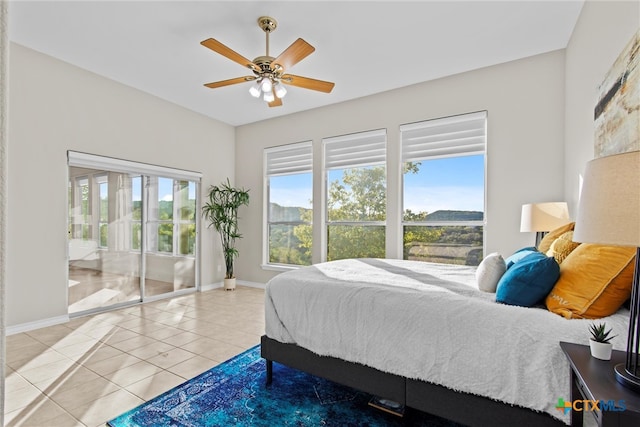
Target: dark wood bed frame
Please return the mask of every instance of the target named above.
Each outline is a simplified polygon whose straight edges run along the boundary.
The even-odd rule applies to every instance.
[[[452,390],[443,386],[386,373],[373,368],[331,357],[320,356],[306,349],[293,344],[282,343],[265,336],[261,337],[261,356],[267,361],[267,385],[273,380],[273,361],[356,389],[370,394],[386,398],[403,404],[407,406],[463,424],[471,426],[503,426],[507,425],[518,426],[566,426],[563,422],[543,412],[537,412],[527,408],[511,405],[480,396]],[[551,400],[558,396],[549,396]]]

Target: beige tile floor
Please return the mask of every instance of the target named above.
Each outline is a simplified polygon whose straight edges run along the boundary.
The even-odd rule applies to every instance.
[[[134,407],[257,344],[264,331],[264,290],[239,286],[235,291],[213,290],[145,304],[100,314],[74,319],[67,323],[18,334],[7,337],[7,361],[5,391],[5,425],[34,427],[103,426],[110,419]]]

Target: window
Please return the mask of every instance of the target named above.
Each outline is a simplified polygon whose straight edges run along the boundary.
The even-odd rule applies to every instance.
[[[366,257],[385,257],[386,197],[386,130],[376,130],[354,134],[323,139],[326,194],[326,209],[325,218],[327,243],[326,248],[326,260]]]
[[[97,176],[94,178],[97,188],[97,193],[99,196],[97,199],[98,207],[97,205],[98,217],[98,229],[99,233],[98,244],[100,248],[108,248],[108,234],[109,212],[108,176],[106,174]]]
[[[175,180],[175,215],[178,232],[175,236],[175,247],[178,255],[194,255],[196,244],[196,185],[195,181]]]
[[[267,264],[300,265],[310,265],[312,256],[312,200],[313,196],[312,183],[312,142],[300,143],[266,149],[264,153],[264,180],[266,228],[264,257]]]
[[[126,195],[130,187],[131,201],[131,218],[130,225],[131,229],[130,240],[131,238],[130,247],[134,250],[141,250],[142,232],[142,176],[132,176],[134,177],[122,178],[122,188],[119,190]]]
[[[483,240],[485,184],[486,111],[404,125],[400,126],[401,136],[403,172],[403,259],[471,265],[478,265],[483,257]]]
[[[196,208],[195,189],[195,182],[161,177],[151,176],[147,178],[149,186],[148,245],[148,251],[176,255],[194,255],[195,251]]]
[[[91,213],[90,194],[89,177],[79,177],[75,179],[75,186],[73,209],[72,215],[73,231],[73,238],[87,240],[91,239]]]
[[[149,191],[148,218],[148,234],[147,247],[149,251],[156,252],[173,253],[173,180],[166,178],[152,176],[147,178]]]
[[[101,248],[116,248],[121,251],[144,251],[161,255],[186,256],[193,258],[197,252],[198,195],[201,173],[70,151],[68,155],[73,179],[69,182],[70,212],[70,237],[96,240]],[[82,169],[95,171],[87,175]]]

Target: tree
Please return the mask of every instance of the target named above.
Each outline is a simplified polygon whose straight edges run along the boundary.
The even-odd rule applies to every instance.
[[[342,180],[335,180],[330,183],[328,194],[328,215],[330,221],[384,221],[386,217],[386,180],[385,167],[379,166],[365,168],[344,169]]]
[[[385,221],[386,217],[386,175],[384,166],[371,166],[373,167],[344,169],[342,179],[332,181],[329,185],[327,205],[329,221],[353,221],[366,223],[361,225],[339,224],[329,225],[328,232],[327,260],[332,260],[348,258],[375,257],[385,257],[385,227],[378,225],[366,225],[367,222]]]
[[[328,226],[328,235],[327,260],[367,257],[385,257],[385,226],[367,223],[383,222],[386,218],[386,174],[384,165],[359,168],[344,169],[341,178],[330,181],[327,194],[327,215],[329,220],[335,223]],[[482,227],[456,226],[406,225],[404,229],[404,258],[409,259],[409,250],[416,246],[442,245],[461,246],[482,246]],[[452,221],[482,217],[482,212],[451,211],[423,212],[414,212],[407,208],[402,216],[405,221],[424,222],[437,218]],[[304,254],[301,259],[310,263],[312,242],[311,210],[305,210],[300,213],[301,218],[310,223],[294,227],[293,233],[297,241],[297,252]],[[419,173],[421,162],[406,162],[403,167],[403,173]],[[475,252],[473,259],[466,261],[477,264]],[[347,224],[353,222],[364,224]]]
[[[343,224],[333,224],[328,227],[328,238],[327,259],[332,260],[348,258],[373,257],[385,258],[385,227],[381,225],[366,225],[367,222],[386,221],[386,170],[384,166],[371,166],[369,167],[344,169],[341,179],[332,180],[329,184],[327,202],[327,212],[329,221],[342,222],[361,222],[366,223],[361,225]],[[312,230],[310,225],[301,225],[294,228],[294,233],[300,241],[300,245],[310,257],[312,238]],[[418,173],[420,162],[407,162],[404,166],[405,173]],[[310,210],[307,215],[312,215]]]
[[[306,224],[299,225],[293,228],[293,233],[299,242],[298,247],[301,254],[301,265],[310,265],[312,260],[312,210],[310,209],[299,208],[300,210],[300,219],[308,223]]]

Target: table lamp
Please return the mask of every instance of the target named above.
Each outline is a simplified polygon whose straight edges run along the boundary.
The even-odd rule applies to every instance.
[[[640,150],[600,158],[590,161],[585,170],[573,238],[573,241],[636,247],[635,265],[630,304],[630,314],[625,364],[615,365],[616,380],[623,385],[640,393],[640,361],[639,357],[640,337],[640,286],[639,282],[640,268]]]
[[[546,233],[570,222],[567,204],[566,202],[549,202],[545,203],[526,204],[522,206],[521,221],[520,232],[536,232],[536,241],[535,246],[538,247],[542,239]]]

